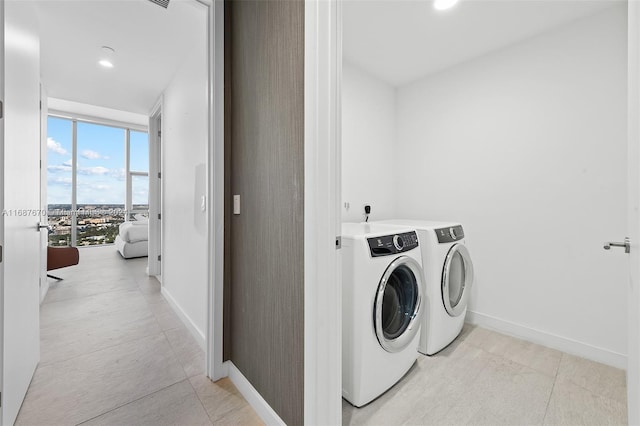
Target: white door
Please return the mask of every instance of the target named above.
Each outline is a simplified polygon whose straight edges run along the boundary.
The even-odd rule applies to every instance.
[[[3,327],[4,321],[4,265],[3,261],[4,235],[4,217],[0,212],[0,391],[2,391],[3,375],[3,365],[4,331]],[[2,164],[4,163],[4,103],[5,99],[4,92],[4,65],[0,65],[0,211],[4,210],[4,198],[3,194],[4,188],[4,176]],[[0,58],[4,59],[4,0],[0,0]],[[0,425],[3,425],[3,411],[1,403],[1,394],[0,396]]]
[[[11,425],[15,420],[39,360],[39,281],[40,259],[40,233],[38,229],[40,200],[40,104],[39,39],[35,12],[32,2],[6,1],[4,13],[4,88],[5,92],[4,145],[3,161],[4,171],[3,190],[4,194],[3,289],[3,309],[2,420],[2,425]]]
[[[628,4],[629,10],[629,38],[628,42],[629,56],[628,91],[629,95],[628,124],[628,233],[631,243],[629,256],[630,268],[630,280],[628,290],[628,349],[627,372],[628,406],[628,421],[630,425],[640,425],[640,277],[640,131],[640,3],[631,0]]]

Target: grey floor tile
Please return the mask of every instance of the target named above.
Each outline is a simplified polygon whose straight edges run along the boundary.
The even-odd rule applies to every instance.
[[[219,426],[260,426],[265,424],[257,415],[253,409],[247,405],[244,407],[231,411],[221,418],[213,422],[214,425]]]
[[[577,385],[587,389],[596,394],[622,403],[626,403],[626,376],[625,371],[569,354],[564,354],[558,372],[558,378],[571,381]]]
[[[143,294],[157,294],[161,292],[161,285],[159,281],[154,277],[145,276],[137,279],[136,280],[138,287]]]
[[[94,295],[116,290],[133,290],[137,289],[137,284],[132,278],[126,277],[119,277],[115,279],[109,279],[86,276],[50,283],[50,289],[43,303],[49,303]]]
[[[162,299],[155,300],[152,304],[147,298],[149,308],[153,313],[161,329],[165,331],[184,327],[184,323],[182,321],[161,294],[158,297]]]
[[[227,378],[214,382],[204,375],[199,375],[189,378],[192,385],[206,410],[211,420],[215,422],[221,419],[231,412],[246,408],[248,404],[231,381]]]
[[[153,314],[148,309],[133,308],[124,310],[95,314],[81,320],[63,322],[55,327],[45,327],[41,329],[41,358],[40,365],[45,365],[53,362],[62,361],[99,350],[138,339],[159,334],[161,330]]]
[[[175,329],[168,330],[164,332],[178,359],[185,371],[187,378],[205,373],[205,353],[198,344],[187,329],[183,326]]]
[[[19,415],[17,424],[29,425],[38,424],[76,424],[94,417],[185,379],[185,375],[164,335],[159,334],[64,361],[39,367],[35,374]]]
[[[450,411],[459,401],[468,399],[467,394],[490,364],[495,362],[495,356],[475,347],[462,343],[457,346],[450,354],[437,355],[426,358],[424,363],[426,371],[435,370],[423,376],[420,386],[416,386],[412,392],[419,396],[407,396],[407,400],[413,398],[415,402],[415,409],[406,424],[446,424],[449,418]],[[440,357],[444,359],[442,365],[434,364]]]
[[[614,425],[627,425],[627,404],[594,393],[562,377],[558,377],[553,390],[544,421],[544,425],[591,425],[595,426]]]
[[[188,425],[196,426],[212,424],[205,410],[188,380],[185,380],[176,384],[116,409],[82,424],[88,426],[103,426],[110,425],[119,426],[123,425],[154,426]]]
[[[452,344],[434,356],[421,356],[416,364],[399,383],[372,403],[358,409],[343,401],[343,425],[525,425],[556,424],[568,425],[589,424],[626,424],[624,373],[606,366],[569,356],[557,351],[478,327],[465,325],[461,334]]]
[[[147,302],[141,294],[139,290],[120,290],[89,296],[78,299],[72,299],[56,302],[49,303],[41,305],[40,313],[41,329],[48,327],[56,327],[64,323],[82,321],[96,315],[112,312],[135,310],[148,310]]]
[[[552,377],[555,377],[559,367],[562,356],[562,352],[516,338],[512,338],[512,344],[508,346],[505,352],[502,356],[506,359],[515,362]]]
[[[476,326],[469,326],[469,331],[462,339],[466,343],[477,347],[481,347],[486,346],[486,341],[491,337],[494,332],[484,328]],[[463,331],[467,327],[467,323],[463,327]]]
[[[449,410],[486,367],[491,359],[491,355],[480,349],[469,345],[459,344],[430,357],[420,355],[418,361],[407,374],[392,388],[380,397],[369,404],[359,409],[348,405],[343,405],[343,424],[361,425],[438,424],[445,419]]]
[[[553,386],[554,378],[519,364],[491,354],[491,360],[469,387],[455,400],[451,400],[452,406],[443,422],[449,424],[462,424],[511,425],[518,424],[525,425],[542,423]]]
[[[72,425],[89,420],[91,424],[135,425],[178,424],[210,425],[212,418],[221,424],[261,424],[255,413],[228,379],[214,384],[202,374],[204,370],[204,354],[162,295],[160,283],[146,274],[147,259],[124,260],[113,247],[80,249],[80,265],[57,271],[64,281],[51,280],[46,302],[41,307],[41,337],[42,361],[35,374],[17,421],[20,425]],[[170,330],[171,344],[163,330]],[[195,376],[188,381],[186,371]],[[201,399],[208,405],[205,411]]]
[[[528,367],[550,376],[555,377],[559,367],[562,356],[562,352],[520,339],[495,332],[478,327],[474,327],[465,338],[465,342],[478,347],[488,352]]]

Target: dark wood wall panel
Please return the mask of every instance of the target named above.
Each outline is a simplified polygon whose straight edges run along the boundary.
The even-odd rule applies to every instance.
[[[231,206],[233,193],[241,195],[241,215],[230,215],[229,230],[229,323],[227,344],[229,357],[287,424],[296,425],[303,423],[304,389],[304,271],[303,267],[304,217],[304,2],[300,0],[241,0],[228,3],[229,69],[230,122],[229,147],[230,192],[227,201]]]

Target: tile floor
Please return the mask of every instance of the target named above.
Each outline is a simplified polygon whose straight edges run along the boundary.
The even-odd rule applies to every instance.
[[[53,272],[65,280],[57,282],[51,279],[51,288],[41,308],[41,362],[35,374],[17,420],[17,425],[231,425],[258,425],[263,423],[227,378],[214,383],[205,376],[204,353],[160,293],[160,285],[157,280],[146,276],[146,258],[123,260],[113,246],[80,249],[80,265]]]
[[[420,356],[418,361],[399,383],[379,398],[358,410],[343,400],[343,425],[461,425],[465,424],[482,425],[622,425],[627,423],[626,408],[626,381],[624,371],[477,327],[466,325],[456,341],[433,357]]]
[[[204,353],[163,298],[157,281],[146,276],[146,259],[123,260],[112,247],[81,249],[81,265],[56,271],[65,280],[58,282],[51,280],[52,286],[41,308],[41,360],[18,418],[17,425],[253,425],[262,423],[228,378],[213,384],[204,374]],[[377,425],[420,424],[557,425],[626,425],[626,392],[624,372],[616,369],[477,327],[465,326],[461,335],[452,345],[433,357],[422,356],[406,376],[389,391],[366,407],[357,410],[343,400],[343,423]]]

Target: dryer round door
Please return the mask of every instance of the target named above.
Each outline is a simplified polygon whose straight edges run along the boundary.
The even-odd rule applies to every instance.
[[[442,298],[444,306],[448,314],[453,317],[461,315],[467,307],[469,290],[472,284],[474,275],[473,266],[468,250],[464,244],[457,243],[449,251],[445,259],[442,277]]]
[[[418,332],[422,313],[421,304],[424,285],[422,268],[418,262],[412,258],[403,256],[394,260],[386,270],[379,284],[376,294],[374,305],[374,325],[376,336],[382,348],[389,352],[396,352],[400,351],[409,345]]]

